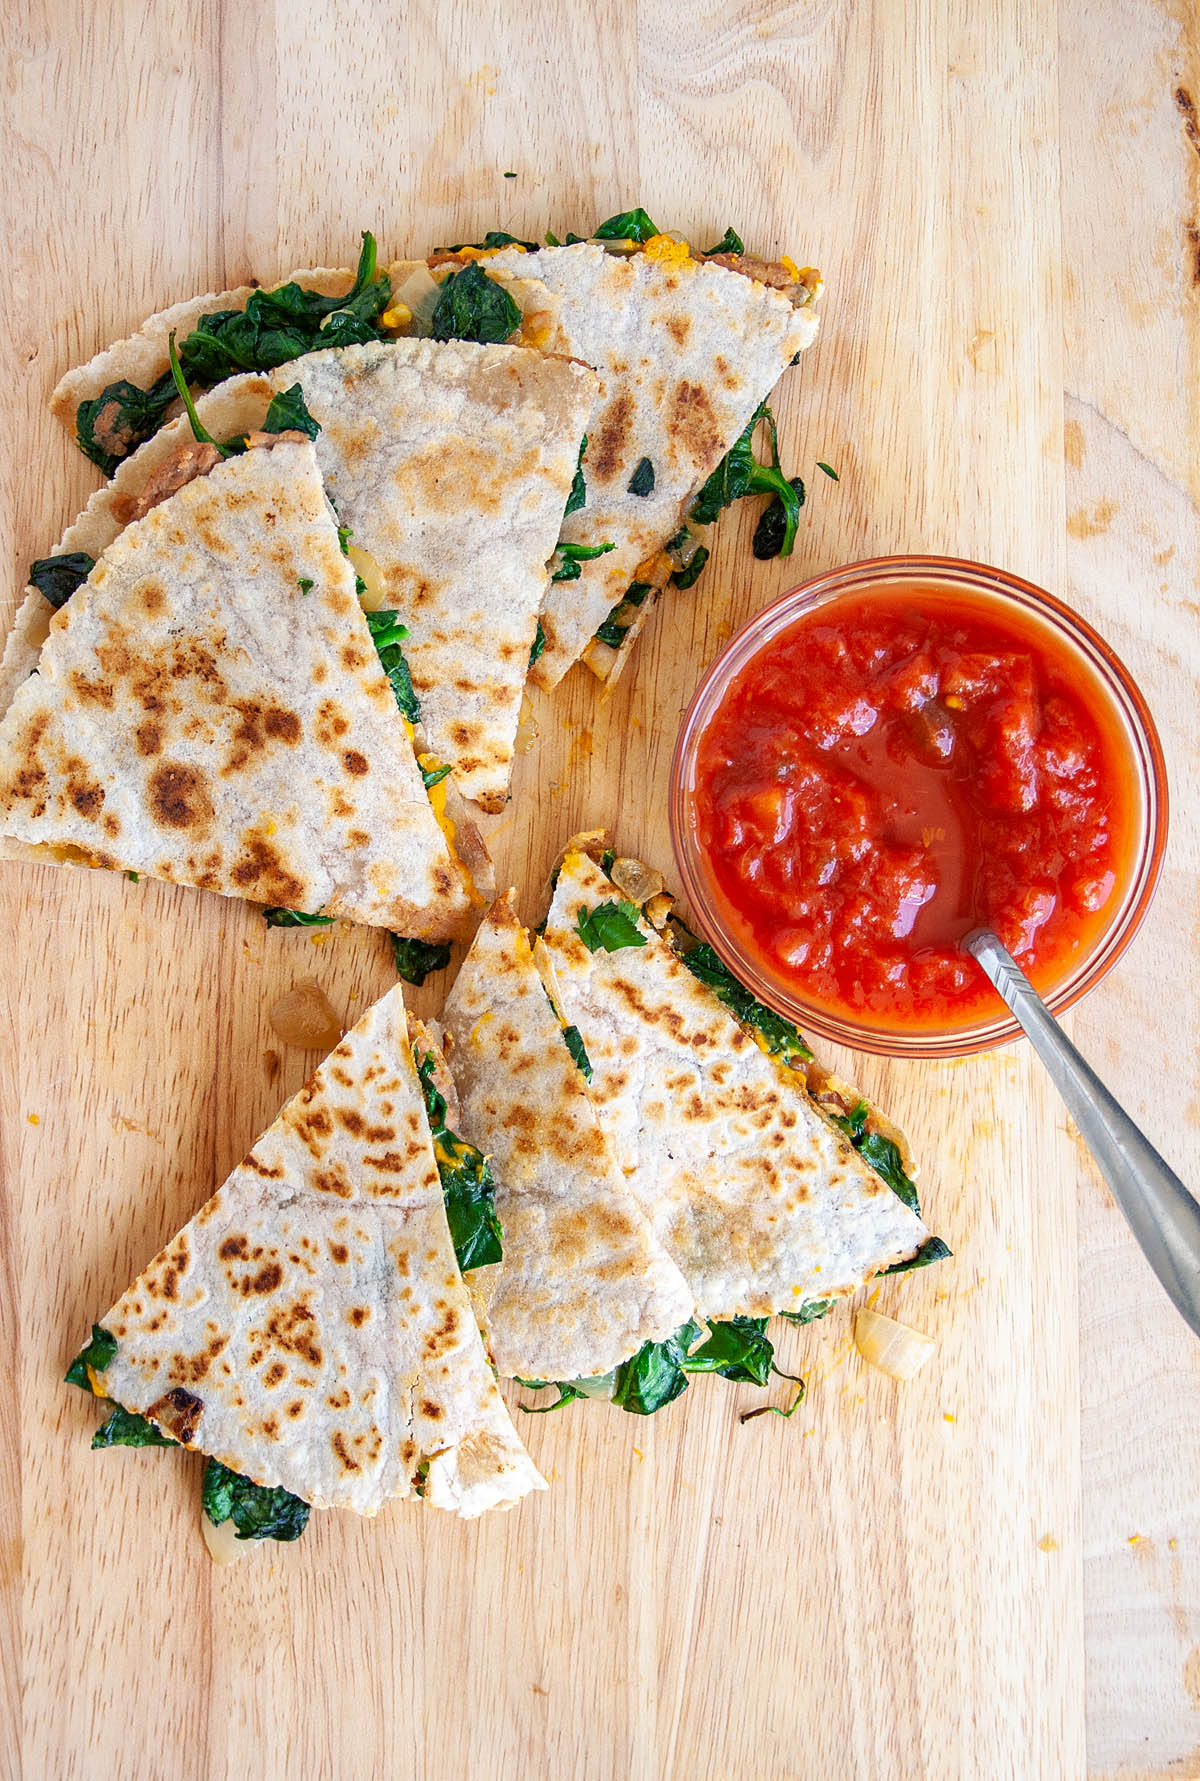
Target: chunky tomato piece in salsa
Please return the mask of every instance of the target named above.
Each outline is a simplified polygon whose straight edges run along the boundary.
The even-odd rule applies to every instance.
[[[1131,825],[1123,743],[1098,687],[1049,631],[1009,608],[912,586],[844,596],[815,608],[764,647],[736,676],[699,742],[691,809],[697,837],[724,914],[767,972],[831,1011],[894,1025],[956,1024],[996,1013],[1000,1001],[958,942],[975,926],[990,925],[1042,988],[1057,982],[1096,937],[1122,871]]]

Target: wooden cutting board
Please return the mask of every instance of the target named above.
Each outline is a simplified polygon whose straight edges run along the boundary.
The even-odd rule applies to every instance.
[[[519,1423],[552,1491],[470,1527],[403,1504],[373,1523],[322,1514],[303,1541],[216,1571],[197,1536],[198,1460],[152,1452],[90,1453],[91,1409],[60,1377],[88,1325],[240,1157],[316,1060],[277,1045],[266,1012],[284,988],[315,975],[348,1022],[393,980],[382,935],[268,932],[252,908],[112,874],[4,868],[3,1420],[4,1776],[158,1778],[817,1778],[1200,1776],[1200,1365],[1023,1047],[932,1068],[837,1058],[912,1134],[931,1222],[956,1251],[953,1263],[882,1287],[878,1303],[937,1337],[937,1361],[903,1387],[860,1365],[845,1314],[779,1337],[780,1364],[809,1378],[809,1400],[793,1421],[737,1422],[753,1391],[704,1380],[653,1422],[586,1405]],[[755,564],[749,515],[728,514],[698,589],[664,602],[608,702],[583,670],[531,707],[538,732],[492,840],[501,878],[536,918],[555,851],[572,830],[610,823],[622,848],[670,867],[664,789],[676,725],[702,668],[743,619],[805,573],[873,553],[919,547],[994,560],[1066,594],[1109,635],[1139,675],[1163,729],[1176,805],[1164,887],[1140,940],[1076,1019],[1078,1036],[1178,1166],[1193,1165],[1200,1122],[1197,408],[1195,16],[1168,0],[680,5],[677,0],[278,7],[213,0],[23,1],[13,20],[3,161],[9,269],[2,427],[7,602],[96,481],[44,405],[56,376],[169,301],[306,264],[349,262],[367,225],[390,255],[505,227],[520,235],[585,228],[634,202],[703,243],[733,222],[751,247],[820,264],[829,282],[821,338],[777,398],[786,460],[811,490],[792,561]]]

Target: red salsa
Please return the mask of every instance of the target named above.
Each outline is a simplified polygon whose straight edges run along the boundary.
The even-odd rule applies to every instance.
[[[1057,983],[1097,937],[1126,864],[1134,829],[1126,747],[1100,687],[1048,630],[1008,607],[937,588],[906,587],[845,595],[815,608],[765,646],[736,676],[698,743],[691,817],[722,914],[767,974],[835,1014],[907,1027],[959,1025],[996,1013],[999,999],[957,943],[975,926],[990,925],[1042,988]]]

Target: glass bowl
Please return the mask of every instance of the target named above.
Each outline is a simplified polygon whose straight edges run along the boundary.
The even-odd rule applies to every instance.
[[[1045,1001],[1058,1014],[1075,1003],[1105,977],[1132,939],[1150,906],[1160,872],[1167,833],[1168,791],[1161,745],[1147,705],[1125,666],[1098,633],[1060,599],[1017,576],[989,566],[951,558],[915,555],[874,558],[831,571],[789,590],[743,627],[709,668],[687,710],[674,750],[669,793],[672,841],[681,883],[696,928],[753,994],[805,1030],[859,1050],[895,1057],[960,1057],[1011,1041],[1021,1030],[997,997],[995,1015],[942,1026],[890,1027],[877,1017],[860,1019],[807,1000],[801,991],[766,973],[727,923],[691,818],[698,741],[742,668],[803,614],[837,597],[911,585],[943,588],[971,601],[984,616],[989,606],[1018,609],[1024,622],[1045,629],[1058,654],[1071,656],[1081,685],[1090,685],[1097,701],[1105,701],[1115,735],[1124,740],[1130,784],[1131,834],[1124,876],[1114,891],[1108,919],[1062,979],[1042,988]]]

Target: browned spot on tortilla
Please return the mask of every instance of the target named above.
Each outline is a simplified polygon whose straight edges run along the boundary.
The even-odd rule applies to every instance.
[[[71,673],[71,683],[81,703],[98,705],[106,709],[112,709],[114,702],[114,692],[111,682],[103,680],[91,680],[78,669]]]
[[[354,1135],[361,1135],[365,1128],[365,1122],[361,1114],[353,1109],[339,1109],[337,1111],[337,1118],[346,1129]]]
[[[163,1427],[181,1443],[187,1446],[193,1438],[204,1409],[203,1401],[183,1387],[174,1387],[147,1410],[147,1417]]]
[[[630,436],[634,410],[633,396],[627,391],[621,391],[610,404],[602,416],[594,440],[590,442],[587,457],[587,476],[599,482],[610,481],[618,468]]]
[[[233,882],[241,888],[253,892],[259,900],[268,904],[291,907],[299,904],[305,896],[304,884],[288,870],[278,852],[262,834],[249,829],[242,837],[242,853],[230,872]]]
[[[120,820],[114,813],[108,812],[103,819],[103,826],[106,833],[113,838],[117,837],[121,832],[121,825]]]
[[[337,1165],[329,1169],[317,1172],[313,1178],[314,1189],[345,1199],[353,1198],[353,1187]]]
[[[302,1414],[304,1406],[302,1400],[293,1400],[286,1408],[286,1412],[289,1417],[293,1419],[297,1418]]]
[[[230,1236],[223,1240],[217,1252],[221,1260],[243,1259],[249,1255],[249,1246],[248,1239],[244,1233]]]
[[[667,421],[668,433],[694,461],[701,462],[720,455],[723,440],[704,387],[686,380],[680,381],[672,394]]]
[[[340,1431],[332,1437],[331,1445],[334,1452],[344,1469],[351,1472],[359,1472],[361,1468],[357,1460],[352,1457],[348,1451],[344,1437]]]
[[[444,1413],[442,1407],[428,1399],[424,1399],[420,1405],[420,1410],[423,1415],[430,1420],[439,1420]]]
[[[291,1306],[276,1311],[268,1321],[265,1332],[282,1352],[296,1355],[314,1367],[322,1365],[323,1354],[316,1340],[316,1321],[306,1302],[298,1301]]]
[[[370,1318],[371,1314],[370,1308],[365,1306],[357,1306],[349,1309],[347,1313],[347,1319],[354,1327],[359,1328]]]
[[[361,776],[369,773],[369,764],[365,756],[355,750],[346,750],[343,754],[342,759],[345,770],[355,776]]]
[[[258,1296],[265,1296],[277,1291],[282,1282],[283,1274],[281,1266],[273,1262],[264,1265],[256,1274],[244,1277],[239,1284],[239,1289],[243,1297]]]
[[[137,586],[135,591],[141,602],[144,611],[150,616],[155,616],[165,610],[167,602],[166,588],[158,577],[146,576]]]
[[[285,1172],[283,1166],[269,1167],[259,1161],[252,1152],[246,1159],[243,1166],[265,1179],[272,1180],[281,1179]],[[278,1058],[276,1057],[276,1067],[278,1067]]]
[[[179,831],[191,831],[199,836],[207,833],[213,820],[214,811],[205,776],[192,766],[164,761],[153,770],[148,781],[147,793],[151,813],[162,826]],[[283,903],[289,899],[274,899]]]
[[[263,1374],[263,1384],[271,1389],[282,1382],[288,1377],[288,1369],[282,1361],[273,1361]]]
[[[332,1259],[340,1265],[348,1263],[349,1258],[349,1247],[343,1243],[337,1242],[331,1242],[329,1246]]]
[[[291,744],[298,742],[301,735],[301,726],[299,718],[295,712],[279,707],[271,707],[265,712],[264,723],[266,734],[271,738]]]
[[[345,1388],[338,1392],[330,1395],[327,1399],[329,1407],[336,1410],[349,1408],[351,1403],[351,1393]]]
[[[681,347],[685,344],[691,327],[691,320],[689,316],[676,314],[669,317],[666,323],[667,330],[677,345]]]

